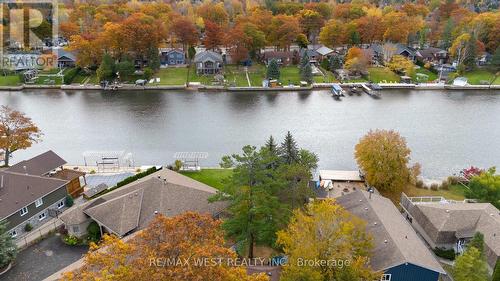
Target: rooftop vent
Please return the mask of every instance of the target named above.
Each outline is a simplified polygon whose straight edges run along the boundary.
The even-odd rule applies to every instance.
[[[374,225],[377,225],[377,222],[374,222]]]
[[[157,215],[158,213],[157,209],[156,211],[155,209],[154,214]]]
[[[388,241],[389,240],[384,240],[384,244],[385,242],[387,245]]]
[[[28,174],[27,169],[26,165],[25,167],[24,165],[23,167],[25,174]]]

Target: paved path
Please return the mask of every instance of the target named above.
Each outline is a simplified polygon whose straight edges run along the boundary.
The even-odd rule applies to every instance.
[[[86,253],[88,248],[85,246],[68,246],[63,243],[58,235],[54,234],[18,253],[15,263],[12,269],[0,278],[1,281],[40,281],[70,264],[81,258],[84,253]]]

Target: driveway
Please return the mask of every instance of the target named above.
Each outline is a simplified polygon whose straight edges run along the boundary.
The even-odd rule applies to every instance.
[[[88,247],[84,246],[68,246],[63,243],[58,235],[54,234],[50,236],[18,253],[14,266],[8,273],[0,277],[0,281],[40,281],[70,264],[81,258],[83,254],[87,252]]]

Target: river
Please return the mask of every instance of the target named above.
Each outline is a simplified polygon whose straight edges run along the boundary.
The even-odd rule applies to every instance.
[[[72,164],[83,164],[83,151],[124,150],[132,153],[136,165],[163,164],[172,163],[174,153],[180,151],[197,151],[208,152],[208,158],[200,163],[204,166],[216,166],[222,155],[239,152],[245,144],[262,145],[270,135],[281,140],[288,130],[292,132],[299,145],[318,154],[321,169],[357,169],[353,154],[354,146],[367,131],[378,128],[396,130],[405,137],[412,152],[412,161],[422,163],[424,178],[444,177],[472,164],[481,167],[500,166],[500,92],[454,91],[421,91],[399,90],[383,91],[382,99],[376,100],[364,94],[344,97],[342,101],[335,101],[327,91],[264,93],[247,93],[167,91],[107,92],[93,91],[27,90],[23,92],[0,92],[0,104],[7,105],[24,112],[40,127],[44,134],[43,141],[26,150],[14,153],[13,163],[47,150],[52,149]]]

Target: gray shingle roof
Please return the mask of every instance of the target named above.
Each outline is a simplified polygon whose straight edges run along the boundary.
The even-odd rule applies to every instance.
[[[207,50],[198,53],[197,52],[194,58],[194,62],[196,63],[208,61],[218,62],[222,63],[223,62],[222,55],[218,53],[211,51]]]
[[[145,228],[153,218],[156,212],[168,216],[173,216],[188,211],[196,211],[202,213],[216,214],[223,210],[228,203],[220,202],[209,203],[208,198],[217,192],[214,188],[167,169],[162,169],[152,175],[117,189],[85,204],[80,208],[68,211],[60,217],[67,225],[83,223],[81,214],[86,214],[118,235],[122,236],[134,230]]]
[[[10,167],[5,171],[20,173],[26,173],[32,175],[36,175],[41,176],[46,174],[53,170],[66,164],[66,161],[59,156],[51,150],[46,152],[27,160],[22,161]],[[23,168],[26,167],[26,170]]]
[[[338,198],[337,202],[341,205],[348,211],[366,221],[367,223],[367,231],[372,234],[374,241],[373,255],[370,262],[373,269],[381,271],[405,263],[410,263],[440,273],[446,273],[424,243],[390,200],[384,197],[374,194],[369,199],[369,192],[358,190]]]

